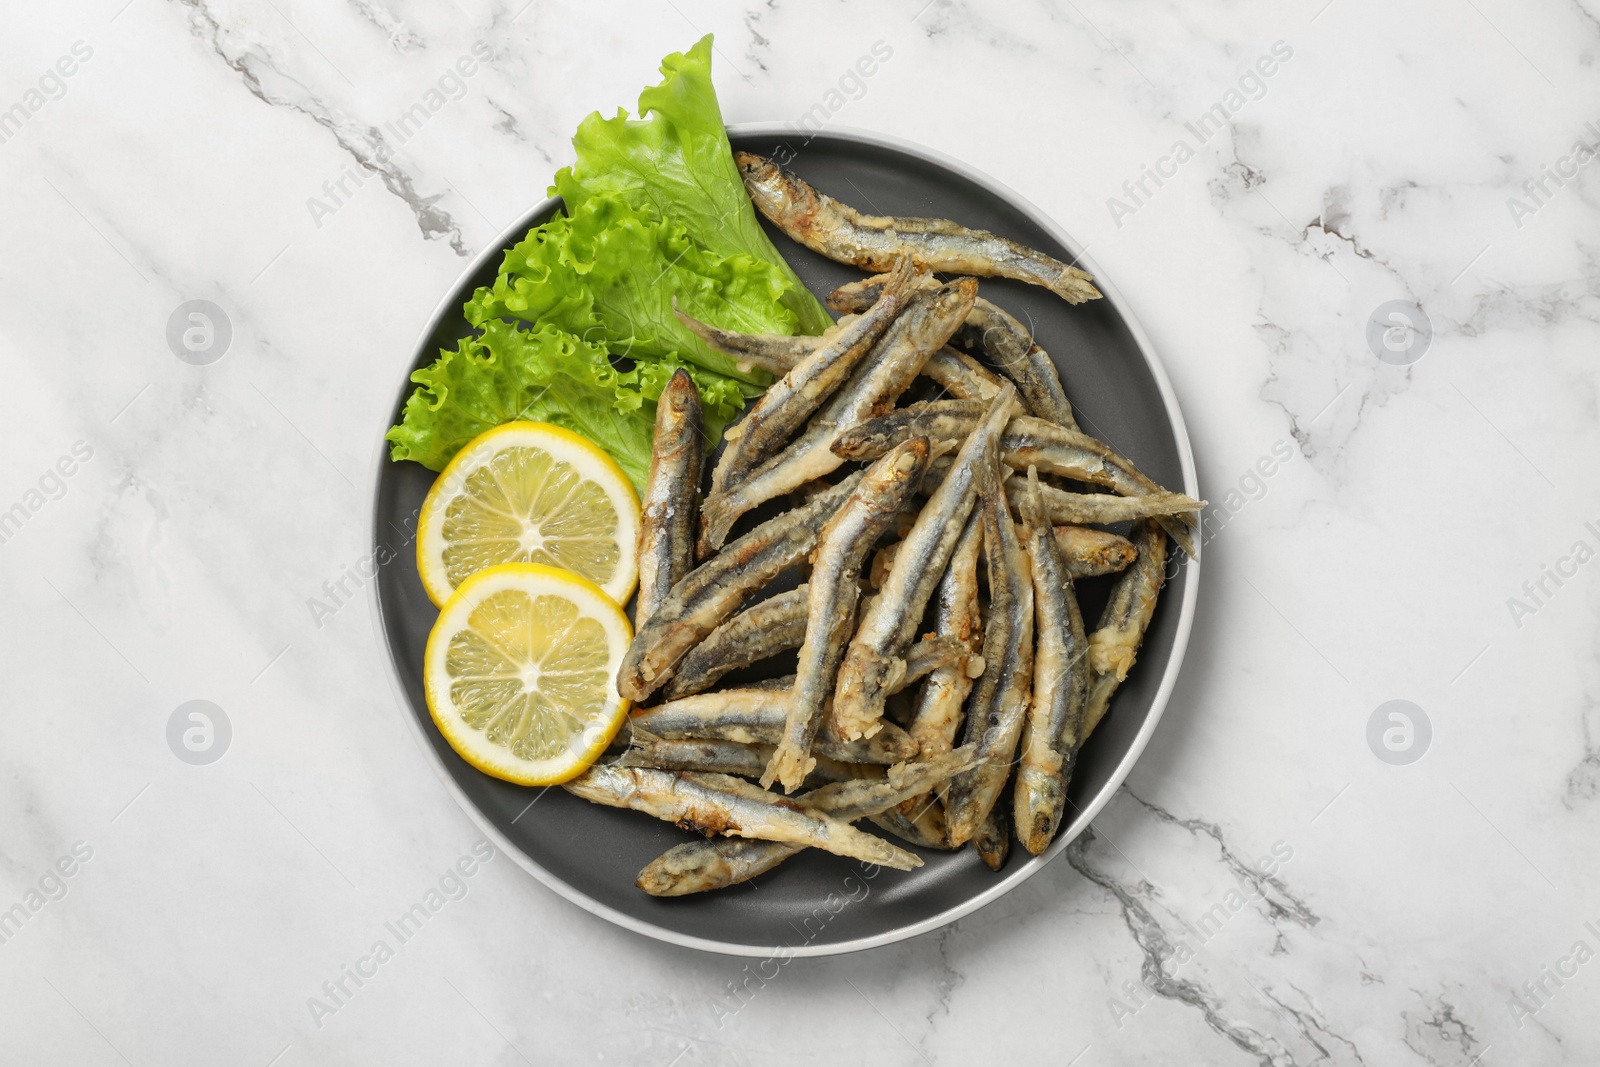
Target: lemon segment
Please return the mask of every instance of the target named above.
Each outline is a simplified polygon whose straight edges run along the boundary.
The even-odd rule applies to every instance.
[[[632,637],[630,624],[618,605],[595,584],[569,572],[537,564],[509,562],[481,570],[463,582],[442,609],[425,649],[424,680],[426,699],[436,725],[454,750],[477,770],[522,785],[555,785],[578,775],[604,751],[624,720],[629,703],[616,692],[615,677]]]
[[[619,604],[627,602],[637,582],[637,541],[641,506],[631,481],[608,455],[581,436],[548,423],[511,422],[485,432],[462,449],[435,481],[420,511],[416,561],[426,592],[441,607],[468,577],[488,567],[507,562],[527,562],[569,570],[595,583]]]

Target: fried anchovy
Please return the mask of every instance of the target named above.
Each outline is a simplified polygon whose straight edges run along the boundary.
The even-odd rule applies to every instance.
[[[642,511],[637,550],[639,572],[635,628],[642,627],[693,565],[698,493],[704,452],[702,408],[698,390],[685,369],[676,370],[658,398],[650,468],[642,500]]]
[[[788,793],[798,788],[810,770],[809,752],[823,716],[855,617],[859,590],[858,576],[867,553],[920,485],[929,457],[928,440],[919,436],[888,452],[871,466],[843,506],[825,525],[818,540],[808,587],[808,615],[806,636],[799,653],[795,685],[788,695],[788,718],[783,738],[761,782],[765,788],[777,779]],[[861,735],[836,733],[837,738],[848,740]]]
[[[961,333],[969,345],[975,345],[1008,378],[1016,384],[1031,414],[1071,429],[1078,429],[1070,404],[1062,387],[1057,369],[1047,353],[1036,344],[1030,331],[1012,315],[986,299],[978,297]],[[892,275],[883,274],[847,284],[833,291],[827,299],[828,308],[840,312],[858,312],[878,299]]]
[[[667,700],[705,692],[730,671],[802,645],[806,632],[808,586],[802,585],[796,589],[774,596],[739,614],[721,626],[683,658],[664,692]],[[905,675],[893,691],[898,691],[960,656],[963,651],[942,637],[929,636],[913,644],[907,652]]]
[[[843,318],[819,335],[747,334],[715,327],[691,318],[680,316],[685,326],[712,349],[734,359],[739,370],[746,373],[757,367],[779,375],[785,374],[821,347],[830,343],[856,320],[852,314]]]
[[[881,588],[888,575],[894,559],[902,542],[894,541],[880,549],[874,554],[869,570],[868,582],[872,589],[877,590]],[[863,612],[869,606],[871,597],[863,599]]]
[[[925,732],[927,748],[919,747],[919,758],[926,759],[950,751],[973,675],[981,672],[981,662],[976,655],[981,622],[977,601],[977,560],[981,539],[981,517],[975,510],[969,516],[940,587],[940,603],[936,610],[940,632],[914,643],[906,655],[905,675],[895,688],[910,684],[919,677],[919,650],[937,642],[954,651],[929,673],[909,726]],[[943,805],[932,791],[914,796],[872,819],[875,825],[921,847],[949,849]],[[961,622],[954,624],[946,607],[946,601],[960,601]],[[953,574],[962,594],[945,596]],[[945,717],[944,727],[935,726],[933,719]],[[930,698],[930,692],[943,694],[942,702]],[[962,581],[962,575],[970,578],[970,584]]]
[[[1001,485],[999,465],[991,452],[979,484],[984,527],[983,538],[990,593],[990,607],[983,645],[984,672],[975,687],[966,724],[965,741],[978,743],[980,760],[974,768],[955,777],[945,788],[948,839],[955,845],[964,844],[975,834],[994,805],[1007,778],[1028,707],[1033,665],[1034,594],[1027,557],[1020,546]]]
[[[1040,489],[1046,512],[1052,522],[1060,526],[1103,525],[1155,516],[1177,516],[1199,511],[1207,503],[1178,493],[1158,492],[1136,497],[1070,492],[1041,482]],[[952,466],[954,460],[949,454],[931,459],[928,473],[924,477],[923,492],[927,493],[936,487]],[[1025,479],[1014,472],[1007,481],[1006,487],[1012,506],[1017,508]],[[1071,557],[1072,546],[1064,542],[1063,551],[1069,553],[1068,562],[1074,577],[1092,576],[1092,572],[1080,570],[1081,566],[1089,565],[1091,561]],[[1133,557],[1130,553],[1123,562],[1131,562]],[[1110,570],[1121,570],[1120,565]]]
[[[905,801],[898,805],[869,818],[873,824],[918,847],[944,850],[949,849],[945,819],[942,805],[930,791]]]
[[[677,896],[734,885],[771,869],[804,847],[786,843],[723,839],[685,842],[663,854],[640,871],[636,885],[655,896]],[[922,793],[964,767],[971,760],[972,752],[964,750],[892,769],[886,779],[846,781],[823,787],[795,799],[796,806],[840,820],[859,819],[889,809],[911,795]]]
[[[666,698],[671,699],[706,691],[731,670],[746,666],[800,645],[805,635],[807,586],[801,585],[796,589],[775,595],[729,618],[682,658],[665,690]]]
[[[1036,620],[1036,637],[1032,700],[1021,744],[1014,795],[1013,825],[1023,846],[1035,856],[1043,852],[1059,828],[1076,756],[1084,738],[1083,728],[1090,677],[1087,634],[1071,580],[1042,502],[1036,470],[1030,468],[1020,511],[1033,580]]]
[[[1039,420],[1023,417],[1012,420],[1001,446],[1006,464],[1019,471],[1035,465],[1041,471],[1109,487],[1120,495],[1132,497],[1167,492],[1106,444],[1085,434]],[[1193,555],[1193,546],[1188,527],[1183,519],[1167,514],[1152,517],[1187,553]]]
[[[933,355],[924,366],[922,373],[954,398],[989,402],[998,392],[1003,379],[969,354],[947,344]],[[835,290],[828,298],[828,305],[836,310],[858,313],[872,306],[881,295],[892,274],[879,274],[860,282],[850,283]],[[937,287],[938,281],[930,274],[917,274],[913,284],[927,288]],[[975,303],[982,302],[982,298],[976,298]]]
[[[972,839],[972,846],[986,865],[992,870],[997,872],[1003,868],[1009,853],[1010,841],[1010,825],[1003,805],[995,805]]]
[[[1036,344],[1030,331],[1005,310],[986,300],[978,299],[966,321],[964,335],[1007,377],[1015,383],[1035,416],[1070,429],[1078,429],[1071,406],[1063,389],[1056,366],[1044,349]]]
[[[890,276],[888,273],[880,273],[844,284],[831,291],[824,301],[828,309],[838,314],[857,313],[870,306],[878,299]]]
[[[632,730],[630,746],[616,761],[619,766],[645,767],[663,770],[724,773],[753,778],[760,776],[770,758],[774,746],[711,738],[661,738],[636,725]],[[882,777],[883,765],[848,764],[817,754],[813,778],[825,782],[848,780],[859,777]]]
[[[997,394],[1002,384],[1002,379],[968,354],[947,345],[932,355],[924,366],[922,373],[956,399],[989,401]]]
[[[968,662],[957,661],[931,672],[919,695],[908,726],[908,732],[918,745],[919,754],[934,754],[951,750],[960,725],[964,705],[973,685],[974,677],[983,673],[979,652],[983,636],[983,619],[979,603],[978,567],[983,528],[981,511],[972,511],[937,589],[935,619],[938,635],[961,643],[968,651]]]
[[[790,674],[766,679],[757,680],[746,683],[740,688],[754,690],[762,690],[770,692],[785,691],[793,687],[794,675]]]
[[[970,436],[972,430],[991,405],[982,401],[958,399],[943,399],[912,403],[842,432],[831,446],[834,453],[847,460],[871,459],[911,436],[926,436],[935,441],[959,441]]]
[[[1159,515],[1177,516],[1201,510],[1207,503],[1176,492],[1162,492],[1130,497],[1107,494],[1073,493],[1042,482],[1040,488],[1045,509],[1050,521],[1057,524],[1094,525],[1111,524]],[[1005,484],[1014,506],[1018,502],[1024,481],[1020,474],[1013,474]],[[936,471],[924,479],[926,484]]]
[[[804,335],[738,334],[691,321],[688,325],[713,349],[733,357],[741,371],[757,367],[779,375],[785,374],[856,320],[854,315],[842,317],[834,327],[820,336]],[[929,357],[920,372],[955,398],[989,400],[998,390],[1002,379],[969,355],[946,344]]]
[[[837,736],[848,738],[868,734],[881,719],[888,691],[904,668],[903,655],[913,639],[928,602],[945,571],[975,501],[977,466],[992,454],[996,440],[1016,409],[1016,391],[1007,383],[976,430],[968,434],[950,472],[928,500],[895,555],[889,574],[870,611],[866,612],[842,662],[834,692],[832,727]]]
[[[969,653],[965,643],[956,638],[932,633],[911,643],[904,654],[904,669],[899,674],[898,680],[888,687],[887,696],[897,693],[939,669],[953,665],[964,668]]]
[[[1162,531],[1150,520],[1140,520],[1132,530],[1132,540],[1138,552],[1137,563],[1117,579],[1096,631],[1089,637],[1089,662],[1093,675],[1083,731],[1086,738],[1108,710],[1111,697],[1132,667],[1155,608],[1158,596],[1165,579],[1166,541]]]
[[[1074,579],[1101,576],[1121,572],[1136,558],[1137,552],[1127,538],[1105,531],[1072,524],[1063,524],[1056,527],[1056,537],[1070,576]],[[887,580],[903,542],[894,542],[874,554],[869,582],[874,589],[881,589]],[[935,487],[951,465],[951,457],[938,457],[930,463],[930,473],[924,477],[924,490],[933,482]],[[1013,508],[1020,508],[1020,492],[1009,486],[1008,498]],[[1143,499],[1102,496],[1095,499],[1131,502]],[[1041,485],[1041,491],[1050,492],[1052,487]],[[1082,494],[1061,493],[1065,496],[1078,496]],[[1047,497],[1046,512],[1051,512]]]
[[[734,157],[756,208],[792,239],[831,259],[871,271],[888,271],[898,256],[909,255],[920,270],[1005,277],[1043,286],[1073,304],[1100,297],[1088,274],[1042,253],[987,231],[965,227],[948,220],[866,215],[817,191],[795,175],[762,156],[737,151]]]
[[[911,274],[909,263],[904,260],[883,287],[880,297],[867,311],[770,385],[740,421],[730,425],[724,435],[725,446],[712,476],[711,494],[720,495],[745,478],[755,467],[780,451],[824,402],[840,386],[905,306]],[[691,321],[681,312],[677,313],[680,320]]]
[[[914,869],[922,865],[920,858],[823,812],[803,808],[733,776],[622,767],[599,763],[562,786],[570,793],[597,804],[640,811],[694,832],[784,842],[801,847],[817,847],[833,853],[902,870]]]
[[[969,516],[938,587],[935,615],[938,640],[951,642],[964,653],[932,671],[918,696],[907,730],[917,744],[920,758],[950,751],[960,726],[963,706],[973,684],[973,678],[983,672],[983,661],[977,654],[982,641],[982,616],[978,600],[978,564],[982,535],[982,514],[975,508]],[[909,799],[877,820],[876,824],[911,842],[929,847],[948,848],[943,804],[932,792]],[[907,653],[907,676],[918,647],[930,640],[925,637]]]
[[[1129,540],[1117,534],[1081,526],[1063,525],[1054,528],[1054,536],[1068,576],[1074,579],[1116,573],[1125,569],[1137,557],[1137,551]]]
[[[619,692],[630,700],[641,701],[667,681],[679,660],[759,588],[812,551],[824,522],[844,503],[860,480],[859,471],[817,495],[805,504],[764,523],[685,576],[637,632],[622,663],[617,682]]]
[[[775,744],[780,740],[788,717],[785,689],[792,687],[793,678],[774,680],[779,688],[752,687],[703,693],[667,702],[635,714],[630,721],[633,726],[661,738],[718,738],[746,743]],[[902,729],[886,723],[883,729],[871,737],[840,743],[823,731],[815,740],[812,753],[844,762],[890,765],[915,755],[918,747]]]
[[[1001,445],[1003,462],[1017,471],[1034,465],[1041,471],[1106,487],[1125,497],[1171,495],[1104,443],[1088,435],[1029,416],[1018,416],[1007,426]],[[880,446],[891,445],[907,430],[897,428],[898,410],[857,426],[850,434],[851,457],[869,460]],[[938,425],[948,435],[943,439],[953,445],[974,427],[978,419],[947,406]],[[1182,518],[1160,513],[1154,518],[1189,553],[1193,542]]]
[[[700,547],[702,556],[721,547],[734,523],[749,510],[836,469],[844,462],[829,448],[839,433],[889,410],[922,368],[929,355],[943,345],[970,307],[977,283],[968,277],[932,290],[920,290],[846,382],[814,416],[807,430],[795,441],[726,492],[709,494],[704,503]]]

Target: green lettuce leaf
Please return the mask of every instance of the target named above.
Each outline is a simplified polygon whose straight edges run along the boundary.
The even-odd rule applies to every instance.
[[[550,191],[563,197],[569,211],[577,211],[591,198],[615,192],[634,205],[650,205],[656,217],[682,223],[689,236],[710,252],[724,256],[742,255],[774,267],[782,281],[781,302],[796,316],[799,332],[817,334],[833,321],[795,274],[762,230],[736,167],[710,74],[712,37],[707,35],[687,52],[670,54],[662,63],[663,82],[640,93],[637,119],[630,119],[621,108],[615,118],[605,119],[596,111],[582,121],[573,142],[578,155],[575,164],[558,172]],[[713,324],[732,328],[732,324],[712,319]]]
[[[718,255],[693,240],[679,221],[657,218],[613,193],[595,197],[533,230],[506,254],[494,285],[478,289],[464,311],[474,326],[506,316],[555,325],[588,341],[607,344],[613,354],[641,362],[676,358],[748,386],[747,393],[757,395],[772,376],[761,370],[740,371],[732,359],[709,348],[674,316],[673,304],[698,319],[743,332],[795,333],[797,318],[781,302],[786,282],[774,266],[746,255]]]
[[[400,421],[387,435],[393,460],[413,460],[438,471],[473,437],[508,420],[548,421],[578,432],[608,451],[641,488],[647,475],[656,399],[675,369],[686,368],[701,394],[709,442],[771,378],[764,370],[742,371],[727,357],[708,348],[675,318],[673,304],[700,320],[741,332],[819,333],[833,321],[766,238],[736,170],[710,77],[710,37],[687,52],[663,61],[664,83],[641,93],[639,119],[588,117],[574,138],[578,163],[558,173],[553,189],[565,199],[566,214],[534,229],[506,254],[494,285],[477,290],[463,312],[480,331],[411,376],[416,385]]]
[[[614,367],[603,345],[587,342],[549,323],[532,330],[493,319],[484,323],[481,336],[461,340],[455,350],[442,349],[438,360],[410,376],[418,387],[406,401],[401,421],[387,433],[392,460],[412,460],[438,472],[474,437],[505,422],[523,419],[553,423],[578,433],[608,452],[641,491],[648,473],[657,397],[679,363],[665,359],[624,371]],[[688,367],[705,400],[708,432],[736,414],[745,400],[735,382]]]

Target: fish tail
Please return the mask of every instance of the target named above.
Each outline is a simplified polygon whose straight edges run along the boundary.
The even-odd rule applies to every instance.
[[[1072,305],[1103,297],[1101,293],[1092,283],[1091,275],[1075,267],[1068,267],[1048,286],[1052,291]]]
[[[800,786],[815,767],[817,761],[805,753],[801,752],[786,735],[773,754],[760,780],[762,787],[770,789],[775,780],[782,785],[786,794],[791,794]]]
[[[697,548],[700,556],[708,556],[722,548],[732,527],[743,512],[726,494],[712,494],[705,499],[701,508],[701,530]]]
[[[1195,554],[1193,541],[1190,532],[1190,525],[1185,519],[1172,516],[1159,516],[1155,519],[1161,527],[1178,545],[1188,555],[1193,558]]]

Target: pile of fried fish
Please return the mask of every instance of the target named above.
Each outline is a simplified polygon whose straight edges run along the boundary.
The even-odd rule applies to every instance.
[[[1188,553],[1200,501],[1163,489],[1077,423],[1052,361],[1015,317],[978,295],[977,277],[1008,277],[1044,286],[1073,304],[1100,297],[1088,274],[1002,237],[944,220],[863,215],[768,160],[740,152],[735,156],[757,209],[791,238],[827,257],[878,273],[832,292],[827,304],[843,317],[821,337],[740,334],[679,316],[713,348],[782,377],[730,428],[702,501],[704,444],[697,391],[681,370],[660,399],[640,539],[636,634],[616,681],[619,694],[635,702],[620,755],[591,767],[564,788],[595,803],[640,810],[702,834],[654,859],[637,878],[645,892],[668,897],[738,884],[808,847],[902,870],[922,865],[918,855],[852,825],[863,818],[915,847],[952,850],[970,844],[998,871],[1014,834],[1031,854],[1043,853],[1062,824],[1075,759],[1133,664],[1164,579],[1169,538]],[[727,673],[798,648],[795,674],[722,689]],[[1086,629],[1073,582],[1117,574],[1096,630]],[[734,538],[740,519],[775,501],[789,508]],[[899,403],[921,376],[938,398]],[[805,584],[772,594],[780,575],[799,570]],[[1129,538],[1092,527],[1132,521]]]

